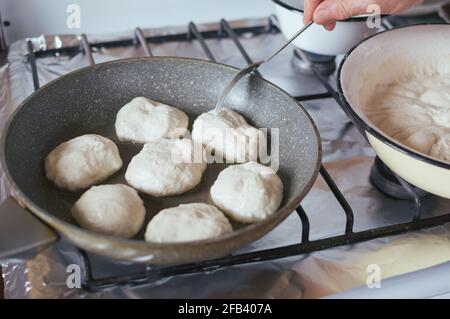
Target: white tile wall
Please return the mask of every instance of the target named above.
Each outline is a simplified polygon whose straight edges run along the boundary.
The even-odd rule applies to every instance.
[[[231,20],[236,19],[269,16],[273,11],[273,5],[271,0],[0,0],[0,11],[4,20],[10,21],[11,25],[5,29],[5,36],[8,43],[22,38],[44,34],[67,33],[111,33],[132,30],[137,26],[146,27],[151,27],[181,25],[185,24],[192,20],[197,23],[217,21],[222,17]],[[81,10],[81,28],[77,30],[69,29],[66,22],[69,15],[66,10],[70,4],[78,4]]]

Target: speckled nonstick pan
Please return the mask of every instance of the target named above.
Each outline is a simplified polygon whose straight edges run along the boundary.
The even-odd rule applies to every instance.
[[[123,182],[124,172],[132,156],[138,152],[141,147],[119,142],[115,134],[114,125],[116,114],[121,107],[136,96],[144,96],[178,107],[188,114],[191,126],[197,116],[211,109],[224,87],[237,71],[232,67],[194,59],[162,57],[114,61],[82,69],[61,77],[40,89],[23,103],[13,115],[2,137],[2,163],[8,178],[16,192],[14,200],[7,200],[0,211],[0,238],[6,236],[10,244],[18,239],[28,247],[39,246],[25,240],[30,234],[40,243],[48,244],[56,239],[53,231],[83,249],[113,258],[157,264],[182,263],[223,256],[261,237],[275,227],[295,209],[311,187],[317,176],[321,158],[321,143],[317,130],[312,120],[302,107],[286,93],[272,84],[256,76],[248,76],[241,81],[230,96],[226,105],[242,114],[256,127],[279,128],[279,173],[284,185],[284,199],[277,213],[262,222],[250,225],[234,224],[235,231],[229,235],[208,240],[175,244],[149,244],[142,239],[146,224],[136,238],[128,240],[97,234],[78,227],[71,217],[70,207],[82,193],[74,194],[60,190],[45,178],[43,162],[46,155],[60,143],[83,134],[94,133],[109,137],[118,144],[124,163],[122,170],[105,182],[112,183]],[[188,193],[178,196],[163,198],[154,198],[143,196],[147,209],[147,222],[161,209],[175,206],[181,203],[209,201],[209,189],[224,164],[208,165],[201,185]],[[27,210],[48,226],[46,232],[28,228],[40,222],[30,222]],[[0,240],[0,256],[6,256],[7,245]],[[10,234],[20,219],[28,219],[16,227],[19,233]],[[16,243],[13,252],[18,253],[25,251]],[[17,202],[21,203],[26,209],[19,209]]]

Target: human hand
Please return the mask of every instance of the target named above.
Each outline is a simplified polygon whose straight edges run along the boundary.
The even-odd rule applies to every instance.
[[[336,24],[336,21],[349,19],[350,17],[358,15],[367,14],[368,5],[379,5],[382,14],[394,14],[405,10],[423,1],[424,0],[304,0],[304,23],[306,24],[312,20],[317,24],[322,25],[329,31],[333,30]]]

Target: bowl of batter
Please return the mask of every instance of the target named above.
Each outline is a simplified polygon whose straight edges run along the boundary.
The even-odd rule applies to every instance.
[[[435,195],[450,199],[450,25],[437,24],[403,27],[380,33],[362,42],[347,54],[341,64],[339,72],[339,91],[341,99],[347,111],[359,127],[364,130],[368,140],[381,160],[395,173],[411,184]]]

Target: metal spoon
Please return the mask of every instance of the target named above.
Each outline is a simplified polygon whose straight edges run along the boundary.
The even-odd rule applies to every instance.
[[[292,37],[277,51],[273,55],[266,59],[253,63],[242,69],[235,75],[231,81],[224,90],[222,94],[219,98],[216,104],[214,113],[217,115],[220,109],[226,98],[231,91],[241,78],[250,73],[254,71],[258,68],[265,63],[269,61],[282,51],[293,41],[302,33],[311,26],[314,22],[309,22]]]

